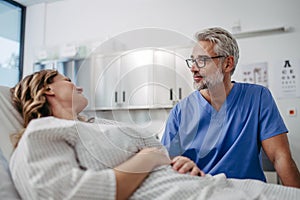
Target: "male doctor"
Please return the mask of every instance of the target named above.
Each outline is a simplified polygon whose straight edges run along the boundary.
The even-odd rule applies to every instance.
[[[279,112],[274,100],[269,90],[262,86],[253,84],[233,82],[231,77],[235,70],[239,56],[239,49],[235,38],[227,31],[221,28],[210,28],[196,33],[197,44],[194,48],[191,57],[185,61],[193,74],[195,91],[186,98],[181,101],[171,110],[161,142],[166,146],[171,156],[176,160],[185,158],[180,156],[186,156],[196,163],[199,168],[205,173],[212,174],[225,173],[228,178],[253,179],[266,181],[261,164],[261,146],[273,164],[283,184],[287,186],[300,187],[300,173],[291,155],[287,135],[288,131]]]

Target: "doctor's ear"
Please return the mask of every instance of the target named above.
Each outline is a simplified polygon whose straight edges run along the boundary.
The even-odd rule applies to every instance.
[[[229,56],[226,58],[225,65],[226,63],[225,68],[225,70],[230,70],[231,71],[233,67],[234,69],[234,57],[233,56]]]

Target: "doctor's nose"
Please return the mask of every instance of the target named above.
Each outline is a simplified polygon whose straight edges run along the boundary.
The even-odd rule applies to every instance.
[[[194,62],[191,67],[190,70],[192,72],[196,72],[200,71],[200,70],[195,62]]]

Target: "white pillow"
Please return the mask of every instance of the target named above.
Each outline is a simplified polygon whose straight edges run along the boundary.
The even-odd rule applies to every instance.
[[[16,199],[18,199],[19,200],[20,198],[12,180],[10,174],[7,161],[4,157],[0,148],[0,180],[1,178],[0,185],[0,199],[6,200],[7,199],[11,200]]]
[[[18,112],[13,106],[11,101],[11,97],[10,88],[5,86],[0,86],[0,147],[2,150],[4,156],[8,161],[13,149],[13,147],[9,136],[13,133],[17,133],[21,130],[22,126],[23,120],[19,113]]]

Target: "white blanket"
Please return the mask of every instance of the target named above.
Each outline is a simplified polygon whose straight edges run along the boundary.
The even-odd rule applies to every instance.
[[[105,120],[98,120],[94,123],[87,123],[75,121],[57,119],[52,117],[31,121],[11,160],[10,167],[13,179],[18,190],[23,199],[114,199],[116,190],[115,176],[112,169],[132,156],[139,150],[145,147],[151,147],[155,146],[163,148],[159,141],[152,135],[141,129]],[[132,196],[131,199],[176,199],[200,199],[280,199],[291,200],[300,199],[300,190],[283,186],[268,184],[253,180],[247,180],[227,179],[224,174],[213,176],[198,177],[179,174],[168,165],[154,170]]]

